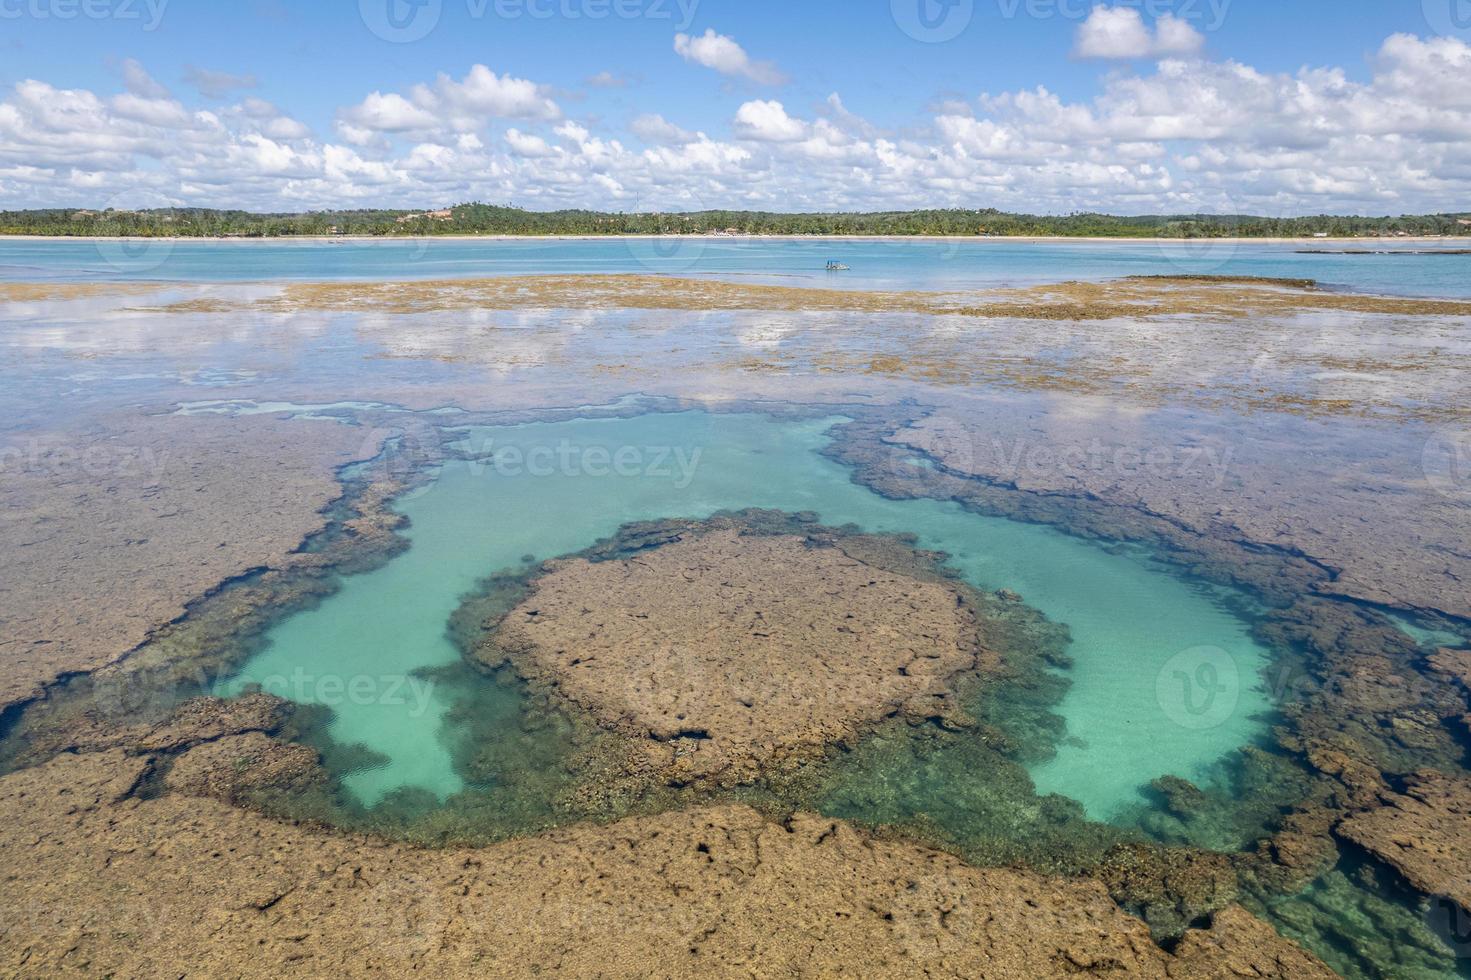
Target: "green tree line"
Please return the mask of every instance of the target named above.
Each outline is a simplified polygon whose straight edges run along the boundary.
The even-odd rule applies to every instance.
[[[455,234],[520,235],[720,234],[821,235],[1053,236],[1139,238],[1271,237],[1437,235],[1471,235],[1471,213],[1363,217],[1326,214],[1283,218],[1242,215],[1160,215],[1120,216],[1089,212],[1060,215],[1015,214],[996,210],[940,209],[890,212],[800,213],[712,210],[695,212],[634,213],[579,210],[535,211],[509,206],[470,203],[428,212],[376,209],[270,213],[194,208],[174,208],[141,210],[41,209],[0,212],[0,234],[75,236],[283,237],[344,235],[389,237]]]

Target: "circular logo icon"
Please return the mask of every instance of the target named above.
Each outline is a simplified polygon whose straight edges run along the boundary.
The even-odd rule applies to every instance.
[[[410,43],[424,38],[437,26],[442,10],[442,0],[359,0],[360,16],[367,28],[380,39],[392,43]]]
[[[1157,247],[1171,266],[1185,274],[1202,275],[1217,273],[1232,260],[1240,249],[1239,232],[1240,218],[1234,213],[1236,204],[1228,198],[1218,203],[1224,204],[1224,210],[1219,210],[1211,216],[1207,227],[1201,230],[1205,233],[1195,237],[1161,237],[1157,242]]]
[[[693,269],[705,254],[711,238],[724,233],[725,229],[710,227],[713,217],[705,218],[701,213],[707,211],[702,202],[696,200],[680,211],[668,212],[636,204],[628,213],[646,216],[648,224],[658,230],[624,239],[628,249],[637,262],[653,273],[679,273]]]
[[[1426,21],[1433,31],[1442,36],[1459,38],[1466,41],[1471,41],[1471,0],[1422,0],[1422,9]]]
[[[1454,432],[1442,429],[1427,440],[1422,453],[1422,471],[1428,483],[1436,492],[1448,497],[1463,498],[1471,495],[1471,431]]]
[[[897,488],[932,487],[947,480],[946,471],[954,474],[971,475],[978,473],[977,464],[983,461],[979,445],[980,433],[960,417],[942,409],[901,426],[882,439],[884,475],[898,481]],[[898,364],[892,368],[894,374],[903,376],[904,370],[901,357],[892,357]],[[880,354],[873,363],[879,363],[885,356]]]
[[[1231,717],[1239,700],[1240,690],[1239,673],[1233,656],[1217,646],[1202,645],[1183,650],[1171,657],[1159,671],[1156,681],[1156,700],[1166,717],[1181,727],[1190,730],[1205,730],[1219,726]]]
[[[433,487],[438,470],[442,465],[439,440],[433,426],[412,419],[401,426],[371,428],[366,431],[358,457],[370,461],[379,478],[401,485],[394,501],[401,503],[421,496]]]
[[[891,0],[891,14],[897,26],[912,39],[925,43],[943,43],[958,37],[969,25],[974,13],[974,0]]]
[[[128,668],[117,666],[99,672],[92,677],[90,691],[94,709],[100,716],[109,719],[128,719],[134,721],[155,721],[167,714],[174,705],[179,678],[160,668]]]
[[[115,220],[119,236],[97,239],[96,246],[103,261],[118,274],[125,277],[139,277],[155,271],[165,264],[174,250],[175,238],[163,232],[168,223],[162,220],[154,221],[150,212],[165,211],[179,206],[176,202],[155,193],[120,195],[108,201],[105,213]],[[145,226],[151,231],[146,235],[135,234]]]

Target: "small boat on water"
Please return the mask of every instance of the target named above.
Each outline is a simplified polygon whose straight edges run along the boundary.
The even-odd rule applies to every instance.
[[[843,263],[832,260],[828,260],[826,264],[826,271],[832,272],[837,271],[848,271],[850,267]]]

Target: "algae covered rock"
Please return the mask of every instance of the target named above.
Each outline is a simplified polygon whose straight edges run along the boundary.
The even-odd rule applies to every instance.
[[[666,777],[674,782],[748,783],[770,768],[785,768],[858,738],[873,726],[895,716],[962,727],[971,724],[954,697],[958,678],[999,670],[1000,656],[981,647],[976,607],[965,587],[933,571],[933,562],[911,557],[913,570],[896,568],[890,556],[913,554],[907,546],[862,536],[750,533],[737,522],[726,521],[677,533],[640,534],[632,554],[595,561],[582,556],[548,564],[523,601],[498,622],[483,659],[506,658],[536,686],[553,689],[609,729],[659,745]]]

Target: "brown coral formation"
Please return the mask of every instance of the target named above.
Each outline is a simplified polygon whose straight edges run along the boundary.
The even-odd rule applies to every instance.
[[[1350,817],[1338,825],[1337,832],[1397,870],[1414,888],[1427,895],[1448,898],[1464,910],[1471,911],[1471,780],[1428,770],[1410,775],[1403,793],[1384,793],[1382,805]]]
[[[894,312],[1055,320],[1089,320],[1183,313],[1236,318],[1299,310],[1425,315],[1471,315],[1471,302],[1318,292],[1308,280],[1196,276],[1139,276],[1104,282],[1069,282],[972,294],[821,289],[702,279],[630,275],[529,276],[401,282],[332,282],[290,283],[273,295],[258,298],[185,300],[161,306],[160,310],[181,312],[253,309],[272,311],[324,310],[417,313],[445,310],[546,308],[573,309],[608,308],[789,311]]]
[[[342,493],[334,468],[376,454],[382,435],[330,422],[301,422],[259,416],[250,418],[120,417],[95,430],[67,431],[6,442],[0,486],[0,550],[5,554],[6,570],[0,617],[0,709],[35,696],[60,675],[97,669],[126,654],[160,626],[184,614],[186,603],[249,569],[275,564],[326,521],[320,510]]]
[[[478,850],[426,851],[284,824],[211,800],[171,793],[140,799],[150,761],[113,752],[68,757],[0,779],[0,847],[6,903],[0,915],[0,971],[10,975],[156,975],[186,971],[231,976],[331,975],[660,976],[840,975],[1020,977],[1313,978],[1333,976],[1321,963],[1237,907],[1225,909],[1167,953],[1152,943],[1144,924],[1120,912],[1100,885],[1009,870],[970,868],[952,857],[912,845],[871,839],[840,821],[801,815],[779,824],[737,805],[573,828]]]
[[[498,623],[492,649],[510,656],[519,671],[540,686],[554,688],[609,728],[651,741],[650,752],[679,781],[715,777],[726,783],[748,781],[778,759],[817,754],[894,715],[962,722],[954,703],[952,681],[959,674],[998,667],[1000,658],[979,648],[975,613],[958,585],[900,575],[866,563],[841,546],[796,535],[747,534],[735,526],[677,536],[674,541],[628,558],[593,562],[580,557],[551,564],[524,601]]]
[[[1278,442],[1249,442],[1236,431],[1224,442],[1190,431],[1145,432],[1119,442],[1100,426],[1071,429],[1050,419],[1006,432],[982,413],[949,410],[899,426],[888,438],[897,445],[925,453],[956,475],[976,477],[1041,498],[1101,499],[1178,526],[1203,541],[1242,541],[1276,550],[1271,563],[1302,556],[1319,566],[1315,590],[1386,605],[1408,604],[1471,618],[1471,595],[1463,584],[1471,575],[1471,555],[1465,551],[1467,509],[1461,499],[1436,494],[1420,471],[1389,477],[1357,470],[1346,480],[1337,454],[1324,454],[1331,466],[1316,471],[1312,460],[1299,461],[1300,474],[1257,462],[1259,458],[1292,451]],[[1367,517],[1366,500],[1413,493],[1414,505]],[[1143,462],[1146,452],[1164,452],[1170,463],[1157,467]],[[1186,444],[1198,442],[1217,455],[1187,455]],[[1119,453],[1137,453],[1138,463],[1121,468]],[[1042,451],[1045,465],[1026,465],[1027,453]],[[1457,398],[1447,409],[1464,412],[1464,400]],[[1088,464],[1094,445],[1101,464]],[[1412,446],[1417,465],[1422,446]]]
[[[311,786],[325,784],[327,776],[320,766],[317,753],[304,745],[280,741],[260,732],[247,732],[196,745],[173,762],[165,778],[168,788],[190,796],[212,797],[231,803],[246,793],[268,790],[299,792]]]

